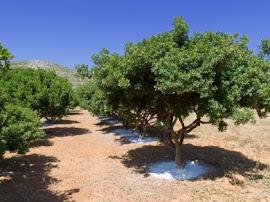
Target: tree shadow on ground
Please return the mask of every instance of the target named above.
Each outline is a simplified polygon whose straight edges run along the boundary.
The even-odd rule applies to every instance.
[[[133,142],[129,141],[126,137],[121,137],[118,139],[113,140],[117,143],[120,143],[120,145],[130,144]]]
[[[111,120],[116,122],[113,124],[108,122],[108,120],[101,120],[100,118],[99,122],[95,123],[95,125],[99,126],[103,126],[112,127],[117,124],[120,124],[122,122],[115,120]]]
[[[101,120],[97,123],[94,124],[97,126],[110,126],[112,124],[106,123],[106,121],[103,121]]]
[[[68,113],[70,114],[67,115],[81,115],[83,113],[79,111],[81,110],[74,110]]]
[[[236,151],[226,150],[226,149],[214,146],[194,146],[190,144],[185,144],[182,149],[183,155],[184,160],[200,160],[217,168],[216,171],[207,175],[203,176],[203,178],[208,179],[214,179],[218,177],[222,177],[227,172],[234,172],[239,174],[244,175],[251,171],[255,168],[261,170],[268,168],[268,165],[262,164],[249,158],[245,156],[241,153]],[[137,173],[148,175],[147,168],[150,164],[155,163],[161,161],[167,161],[174,160],[174,150],[167,146],[160,145],[156,146],[150,145],[145,145],[145,146],[128,151],[126,155],[120,157],[116,156],[109,157],[115,159],[120,159],[125,166],[129,168],[134,168]]]
[[[33,148],[44,146],[49,147],[49,146],[53,146],[53,142],[48,139],[54,137],[59,137],[72,136],[81,135],[89,133],[91,133],[91,131],[87,129],[83,128],[67,127],[57,127],[53,128],[46,128],[42,130],[46,133],[46,136],[43,138],[35,140],[30,144],[30,147]]]
[[[110,132],[114,133],[114,130],[119,129],[126,129],[121,125],[111,125],[105,124],[104,126],[106,127],[102,127],[99,131],[103,132],[104,133],[112,133]]]
[[[51,120],[53,121],[50,120],[43,123],[47,124],[45,123],[50,124],[69,124],[80,123],[80,122],[73,120],[67,120],[63,119],[61,120]]]
[[[43,202],[60,202],[64,201],[69,200],[73,193],[79,192],[79,189],[75,189],[63,191],[55,193],[49,190],[49,185],[58,183],[60,181],[48,175],[51,170],[57,167],[56,163],[59,161],[55,158],[50,156],[31,154],[32,155],[19,156],[9,159],[5,160],[0,166],[0,201],[6,201],[11,202],[15,201],[24,202],[36,201]]]
[[[47,128],[43,129],[46,134],[46,138],[57,137],[74,136],[86,134],[92,132],[88,129],[84,128],[68,127],[56,127],[52,128]]]
[[[66,125],[71,124],[80,123],[80,122],[73,120],[46,120],[48,121],[44,121],[40,126],[41,128],[53,126],[57,124],[59,125],[62,124],[64,125],[65,123]]]
[[[44,146],[48,146],[46,147],[51,146],[53,146],[53,142],[50,141],[50,140],[43,138],[45,139],[38,139],[33,141],[30,145],[31,148],[34,148]]]

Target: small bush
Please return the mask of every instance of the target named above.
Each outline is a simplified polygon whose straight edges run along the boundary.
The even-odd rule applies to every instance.
[[[39,128],[38,130],[39,122],[37,116],[29,109],[18,106],[12,104],[8,104],[1,110],[0,115],[0,159],[6,151],[16,152],[20,153],[24,153],[28,150],[28,146],[30,142],[34,139],[42,137],[44,133]]]
[[[75,70],[76,68],[77,75],[83,78],[90,78],[91,76],[91,72],[89,70],[89,66],[85,64],[79,64],[75,65]]]
[[[85,109],[87,109],[89,108],[91,99],[94,92],[93,91],[92,84],[89,82],[87,82],[77,87],[75,93],[78,100],[78,102],[79,106]]]

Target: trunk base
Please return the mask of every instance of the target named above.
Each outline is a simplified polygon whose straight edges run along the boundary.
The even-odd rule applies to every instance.
[[[178,168],[184,168],[185,164],[183,160],[181,159],[182,160],[176,159],[175,158],[175,162]]]
[[[177,167],[182,168],[183,168],[185,164],[184,163],[183,159],[182,159],[181,144],[177,143],[175,145],[175,162],[177,166]]]

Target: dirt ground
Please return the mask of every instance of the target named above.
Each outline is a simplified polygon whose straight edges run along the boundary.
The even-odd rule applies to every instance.
[[[162,160],[173,159],[173,151],[157,142],[140,144],[136,143],[129,144],[115,136],[111,131],[112,126],[101,123],[99,119],[92,116],[86,110],[75,110],[61,122],[43,127],[48,137],[34,142],[29,152],[25,155],[16,155],[6,154],[6,160],[0,166],[0,201],[16,201],[20,202],[29,201],[47,202],[62,201],[76,201],[80,202],[97,201],[167,201],[270,201],[270,172],[268,166],[270,162],[270,119],[259,120],[256,125],[247,125],[238,127],[230,126],[227,132],[219,133],[216,128],[207,125],[200,127],[187,137],[183,149],[184,157],[189,160],[200,159],[217,167],[219,171],[203,178],[190,181],[163,180],[148,176],[146,168],[149,164]]]

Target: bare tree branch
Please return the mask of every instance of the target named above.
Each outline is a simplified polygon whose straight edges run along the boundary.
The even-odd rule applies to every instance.
[[[183,129],[184,127],[185,129],[185,125],[181,116],[180,115],[179,119]]]
[[[212,122],[208,121],[200,121],[201,124],[210,124]]]
[[[177,118],[176,116],[172,123],[173,128],[174,127],[176,123],[177,119]]]

